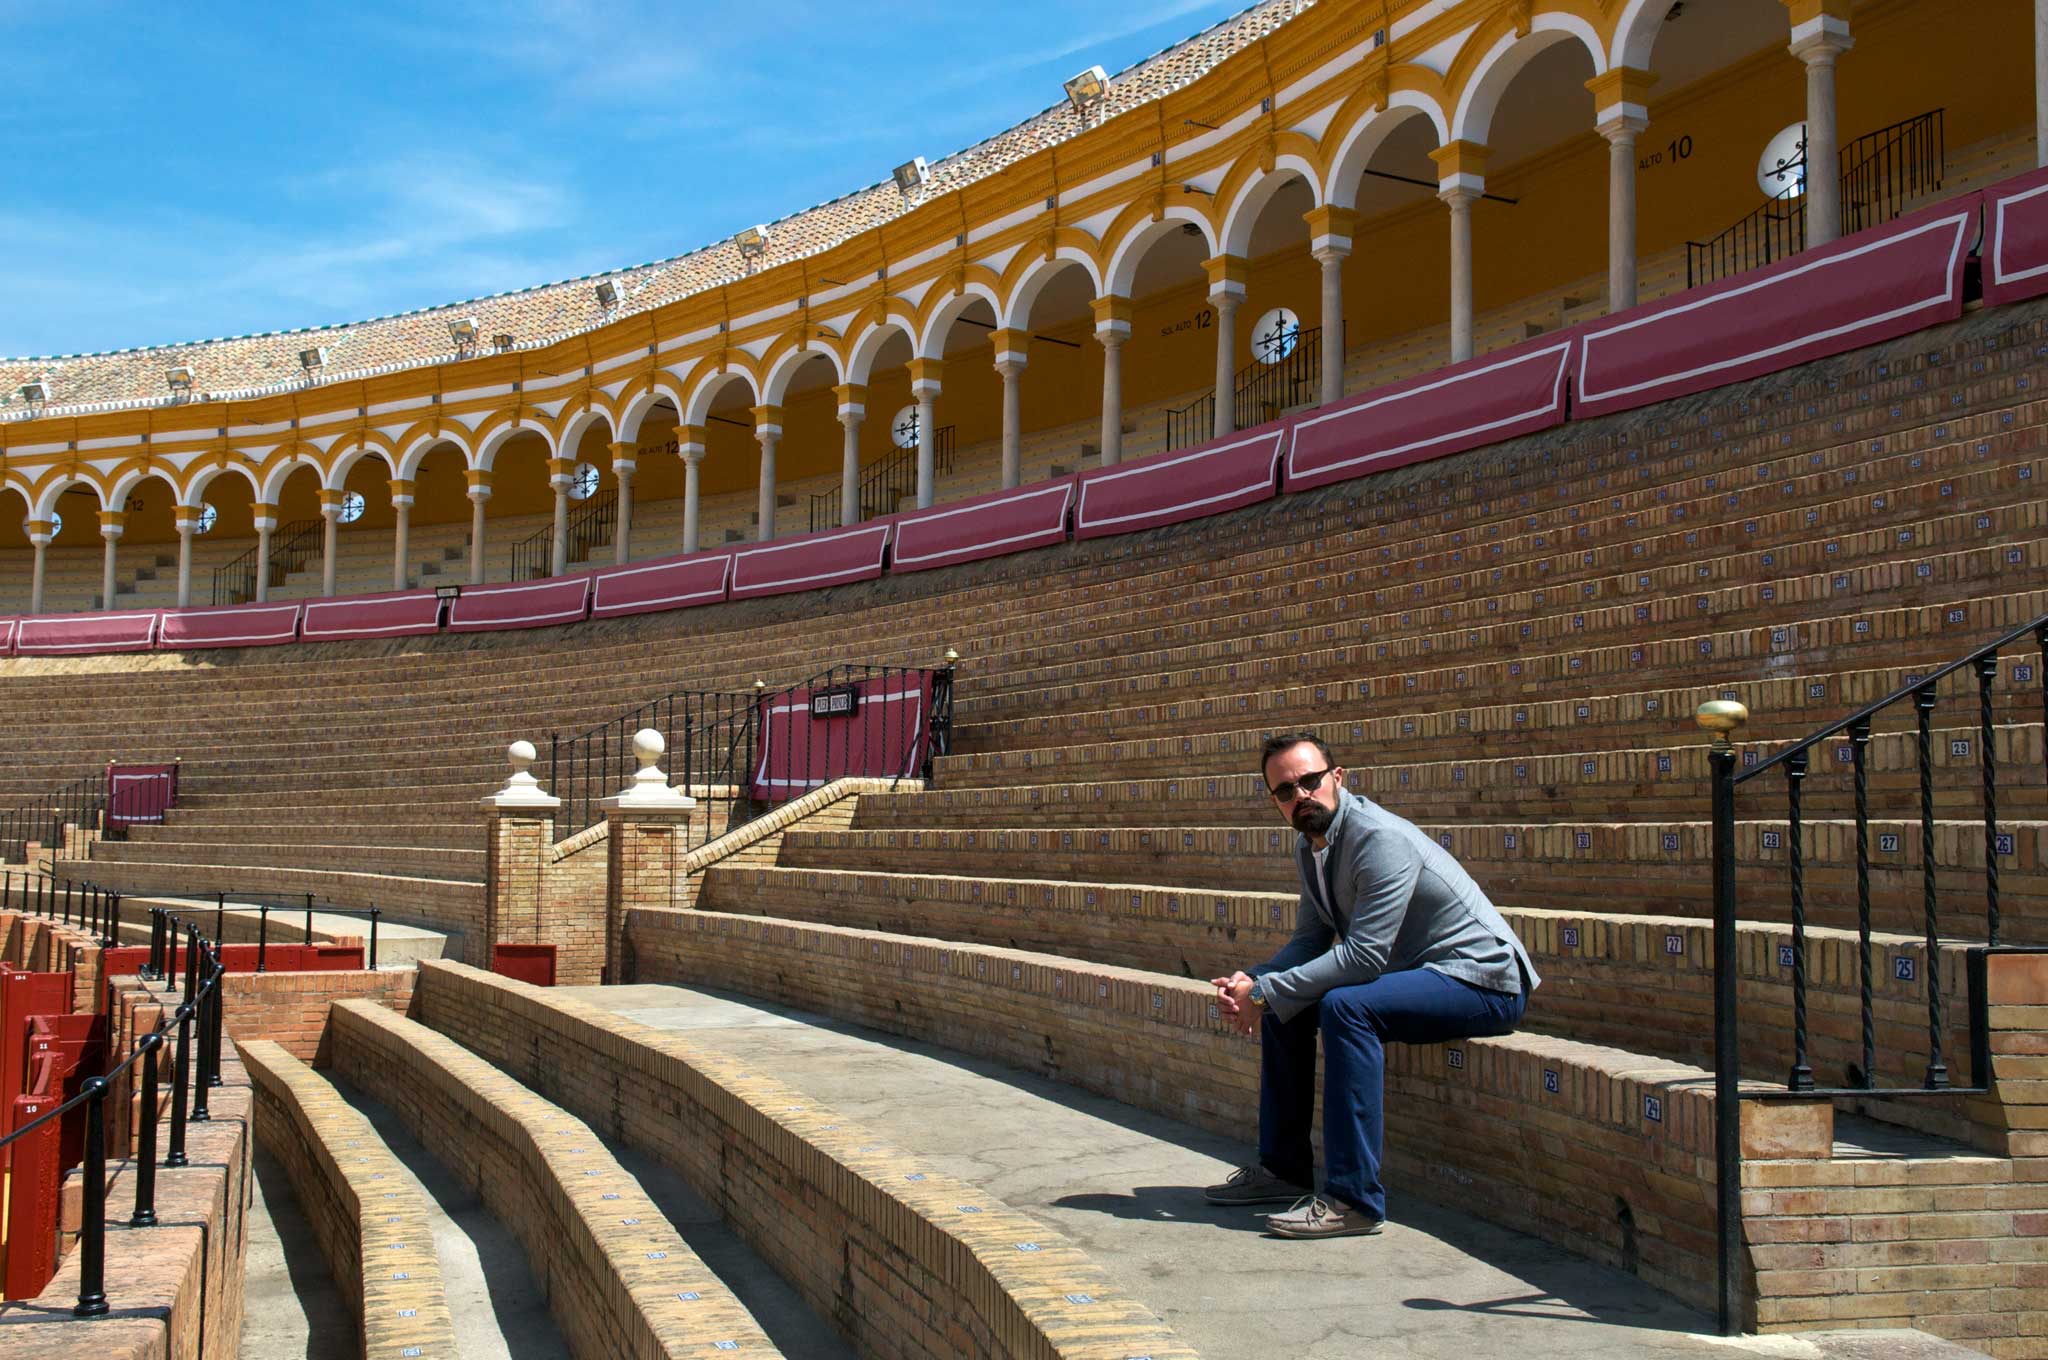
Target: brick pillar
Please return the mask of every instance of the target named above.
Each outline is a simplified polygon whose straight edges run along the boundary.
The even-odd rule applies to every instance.
[[[639,769],[631,784],[617,796],[602,800],[608,826],[604,964],[602,981],[615,984],[631,981],[634,972],[625,950],[624,923],[627,912],[637,908],[674,909],[681,862],[688,850],[687,823],[695,814],[695,800],[669,786],[667,775],[657,766],[666,744],[658,731],[643,728],[632,738]]]
[[[553,843],[554,814],[560,809],[560,800],[546,793],[528,771],[537,754],[531,743],[519,741],[507,748],[512,771],[503,790],[479,800],[485,812],[487,850],[483,937],[467,962],[488,969],[496,943],[560,943],[546,909],[543,875],[544,860]]]
[[[1991,954],[1984,958],[1992,1095],[1971,1100],[1972,1121],[1994,1130],[2004,1130],[2005,1154],[2016,1159],[2048,1156],[2048,954],[2020,954]],[[1974,1080],[1974,1075],[1955,1071],[1961,1065],[1950,1059],[1951,1073],[1956,1080]]]

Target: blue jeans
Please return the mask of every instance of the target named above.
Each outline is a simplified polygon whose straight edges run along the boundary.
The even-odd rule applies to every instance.
[[[1385,1218],[1385,1193],[1379,1177],[1383,1148],[1384,1043],[1432,1044],[1460,1038],[1503,1035],[1512,1032],[1524,1012],[1527,997],[1486,990],[1433,970],[1421,968],[1384,974],[1368,983],[1331,989],[1318,1003],[1285,1022],[1268,1013],[1262,1020],[1262,1072],[1260,1114],[1260,1163],[1271,1173],[1302,1186],[1315,1184],[1310,1130],[1314,1103],[1316,1036],[1321,1031],[1325,1055],[1323,1130],[1327,1194],[1379,1218]]]

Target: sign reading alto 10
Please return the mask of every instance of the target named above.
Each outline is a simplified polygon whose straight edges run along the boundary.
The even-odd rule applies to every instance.
[[[811,694],[809,704],[812,718],[839,718],[855,716],[861,703],[858,686],[849,685],[817,691]]]

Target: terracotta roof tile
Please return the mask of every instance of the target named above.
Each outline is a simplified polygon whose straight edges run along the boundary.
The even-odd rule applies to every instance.
[[[510,333],[522,348],[535,347],[730,282],[746,273],[738,248],[727,239],[670,259],[512,292],[354,323],[84,355],[0,360],[0,418],[27,418],[19,387],[38,379],[49,385],[51,414],[168,403],[165,370],[180,364],[192,366],[196,389],[214,398],[253,396],[303,384],[299,352],[321,344],[330,351],[323,378],[339,379],[451,361],[448,321],[475,315],[485,344],[495,334]],[[1099,124],[1189,84],[1229,56],[1312,7],[1316,0],[1260,0],[1247,9],[1115,75]],[[914,207],[886,180],[772,223],[764,267],[816,254]],[[993,137],[930,164],[927,196],[976,182],[1085,130],[1077,112],[1064,101]],[[618,306],[608,315],[595,303],[594,286],[607,279],[619,292]]]

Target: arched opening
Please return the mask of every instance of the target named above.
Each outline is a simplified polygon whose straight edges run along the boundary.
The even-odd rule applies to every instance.
[[[995,366],[990,336],[997,328],[997,312],[987,299],[977,295],[958,300],[949,319],[929,333],[926,344],[945,364],[944,406],[940,420],[941,440],[937,451],[934,502],[967,499],[1001,487],[1001,443],[1003,431],[1003,384]],[[1029,368],[1019,381],[1031,382]]]
[[[320,514],[321,477],[317,469],[304,462],[291,468],[276,492],[277,523],[271,534],[269,561],[270,598],[276,600],[311,598],[321,595],[324,539],[324,523]],[[337,535],[346,531],[347,526],[338,525]]]
[[[915,421],[916,402],[912,393],[909,366],[914,354],[913,340],[902,328],[891,321],[871,343],[871,353],[857,357],[850,369],[852,382],[860,383],[865,372],[865,413],[860,434],[861,492],[860,519],[865,519],[896,512],[901,488],[907,485],[914,491],[916,454]],[[935,407],[941,430],[951,415],[952,374],[944,377],[944,390]],[[867,360],[865,369],[860,368],[861,357]]]
[[[642,416],[635,437],[634,522],[630,556],[635,559],[667,556],[681,551],[686,468],[679,452],[677,425],[681,422],[675,405],[665,398],[656,401]]]
[[[1028,367],[1019,380],[1024,395],[1021,440],[1021,478],[1025,483],[1074,472],[1099,453],[1099,407],[1102,368],[1100,346],[1094,341],[1092,303],[1097,288],[1087,268],[1074,260],[1055,260],[1024,276],[1008,306],[1010,327],[1029,332]]]
[[[1320,265],[1310,253],[1312,241],[1307,215],[1316,205],[1312,186],[1301,174],[1282,171],[1253,187],[1258,205],[1249,204],[1225,250],[1246,259],[1243,293],[1228,329],[1232,350],[1229,360],[1235,428],[1244,428],[1278,418],[1285,411],[1320,399],[1322,350],[1328,345],[1344,346],[1344,321],[1333,336],[1324,324]],[[1213,421],[1178,421],[1168,434],[1175,445],[1211,437]],[[1218,308],[1211,304],[1204,319],[1216,324]],[[1217,330],[1209,338],[1212,361]]]
[[[194,537],[191,603],[196,606],[239,603],[249,596],[247,570],[237,574],[226,571],[230,564],[248,555],[251,561],[256,547],[253,507],[257,496],[253,483],[238,471],[221,470],[196,475],[187,492],[188,504],[212,508],[212,524]],[[151,603],[175,603],[175,581],[169,582],[166,590],[156,591]]]
[[[838,372],[830,356],[817,352],[795,362],[780,396],[784,434],[778,451],[778,530],[782,535],[838,525],[840,519],[838,496],[843,446],[843,429],[837,417],[837,402],[832,389],[838,380]]]
[[[1113,259],[1107,292],[1131,299],[1130,336],[1121,349],[1122,462],[1165,452],[1169,442],[1169,413],[1203,401],[1213,382],[1213,340],[1202,325],[1209,312],[1208,277],[1202,263],[1216,252],[1202,224],[1168,217],[1142,228]],[[1092,342],[1094,365],[1099,374],[1107,356],[1100,342]],[[1109,434],[1106,426],[1097,434],[1097,444]]]
[[[742,372],[730,372],[712,378],[691,403],[702,408],[706,455],[700,469],[699,548],[752,540],[757,523],[760,446],[755,437],[752,407],[760,403],[750,378]]]
[[[1370,117],[1335,167],[1330,188],[1331,201],[1354,207],[1353,255],[1345,271],[1345,314],[1347,318],[1347,390],[1354,391],[1437,366],[1444,359],[1440,342],[1414,343],[1421,333],[1440,330],[1445,325],[1449,251],[1442,203],[1436,199],[1437,167],[1430,155],[1441,143],[1436,123],[1424,109],[1398,105]]]

